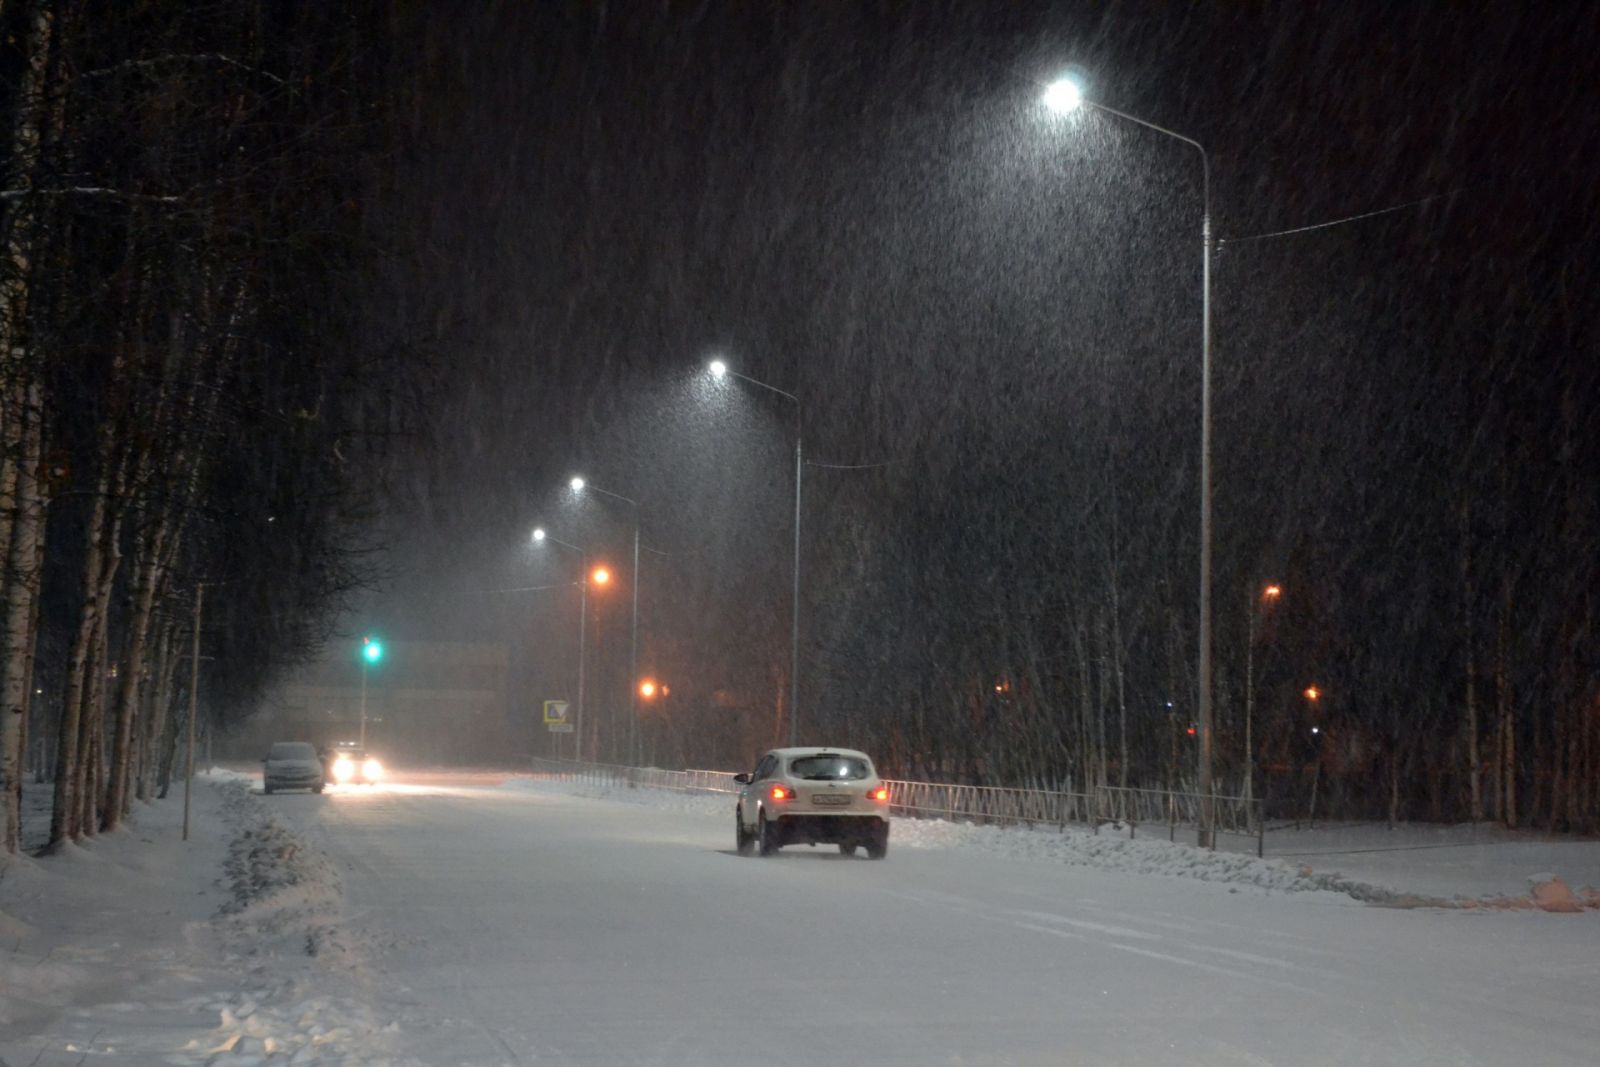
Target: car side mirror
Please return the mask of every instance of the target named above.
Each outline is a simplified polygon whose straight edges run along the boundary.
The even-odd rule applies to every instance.
[[[741,773],[734,776],[733,781],[738,784],[749,784],[752,780],[752,775],[749,773]]]

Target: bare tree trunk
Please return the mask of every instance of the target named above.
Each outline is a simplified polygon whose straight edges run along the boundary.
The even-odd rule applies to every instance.
[[[155,684],[152,689],[142,746],[140,765],[142,769],[138,790],[139,799],[147,801],[154,799],[159,765],[159,745],[164,738],[171,715],[172,684],[177,660],[175,645],[178,623],[169,621],[162,627],[157,647]]]
[[[35,361],[28,330],[36,252],[38,211],[33,197],[25,195],[7,203],[1,227],[4,249],[0,261],[0,393],[4,408],[0,439],[6,445],[0,455],[0,561],[4,561],[5,646],[3,652],[4,691],[0,707],[0,850],[14,854],[19,846],[23,721],[26,715],[27,633],[38,577],[31,567],[43,526],[37,477],[42,441],[43,397],[31,367]],[[53,14],[48,3],[35,3],[27,24],[9,146],[8,178],[27,190],[38,177],[53,34]]]
[[[1516,743],[1508,659],[1509,623],[1512,606],[1512,584],[1508,573],[1502,579],[1502,599],[1497,628],[1496,651],[1496,697],[1499,723],[1500,751],[1499,776],[1502,781],[1501,792],[1503,800],[1502,818],[1507,828],[1516,828],[1518,820],[1516,766]]]
[[[1461,550],[1460,565],[1462,588],[1462,624],[1465,649],[1465,701],[1470,817],[1473,822],[1481,822],[1484,817],[1482,798],[1478,714],[1476,697],[1475,629],[1474,624],[1475,592],[1471,563],[1470,505],[1468,499],[1464,497],[1461,506]]]
[[[37,475],[41,463],[44,413],[42,387],[37,381],[27,384],[24,410],[12,413],[12,419],[21,423],[22,448],[17,464],[15,504],[7,564],[4,628],[4,660],[0,664],[3,687],[0,691],[0,779],[4,784],[4,824],[0,831],[0,850],[13,855],[20,848],[24,729],[31,687],[30,667],[35,598],[39,587],[38,548],[44,533],[43,500]]]
[[[75,819],[78,837],[93,836],[98,832],[98,816],[104,745],[104,700],[106,676],[110,666],[108,625],[106,612],[102,611],[97,619],[92,641],[79,746],[84,755],[80,765],[76,789],[78,804]]]
[[[1390,773],[1390,795],[1388,809],[1388,827],[1391,831],[1398,821],[1400,797],[1399,783],[1400,777],[1399,743],[1396,739],[1391,742],[1390,749],[1389,769]]]

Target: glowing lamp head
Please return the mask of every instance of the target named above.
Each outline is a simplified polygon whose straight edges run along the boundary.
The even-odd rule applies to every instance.
[[[547,536],[545,530],[541,527],[533,529],[532,538],[534,542],[543,542]]]
[[[580,492],[585,488],[586,482],[581,476],[575,476],[570,479],[569,484],[570,489],[575,492]]]
[[[1321,694],[1319,689],[1315,686],[1310,686],[1304,692],[1305,697],[1310,701],[1316,702],[1319,699]]]
[[[1281,587],[1275,584],[1266,586],[1263,592],[1264,599],[1277,599],[1281,594]]]
[[[362,656],[367,663],[378,663],[383,657],[383,647],[377,639],[370,637],[365,637],[363,641]]]
[[[721,379],[727,374],[728,368],[726,363],[721,359],[711,360],[709,367],[710,373],[716,378]]]
[[[657,695],[657,685],[653,680],[645,679],[639,684],[639,692],[642,697],[646,699],[650,699]]]
[[[1048,85],[1043,95],[1043,103],[1057,114],[1068,114],[1078,109],[1083,104],[1083,86],[1074,78],[1062,78]]]
[[[604,567],[596,567],[591,574],[591,579],[594,584],[603,586],[609,583],[611,576],[609,570]]]

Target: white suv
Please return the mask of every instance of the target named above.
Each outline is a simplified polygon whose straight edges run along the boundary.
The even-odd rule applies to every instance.
[[[889,789],[879,778],[868,755],[854,750],[807,747],[774,749],[764,754],[753,772],[734,777],[741,788],[736,809],[736,842],[740,855],[770,855],[784,845],[832,843],[845,855],[852,855],[857,847],[864,847],[869,858],[882,859],[887,853],[889,830]]]

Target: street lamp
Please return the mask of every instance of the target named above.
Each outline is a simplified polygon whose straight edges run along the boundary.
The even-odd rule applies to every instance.
[[[631,631],[630,645],[629,679],[636,677],[638,625],[638,595],[640,582],[639,569],[640,534],[639,505],[636,500],[588,483],[582,476],[573,476],[568,484],[574,493],[583,493],[586,489],[629,505],[632,510],[634,522],[633,543]],[[630,717],[628,737],[628,760],[633,763],[636,756],[638,711],[637,696],[630,684]]]
[[[1202,401],[1200,502],[1200,627],[1197,675],[1199,722],[1198,773],[1201,807],[1200,846],[1214,847],[1214,817],[1212,796],[1213,730],[1212,694],[1211,567],[1212,544],[1211,529],[1212,503],[1211,476],[1211,273],[1212,245],[1209,165],[1207,153],[1199,142],[1159,125],[1087,99],[1080,80],[1065,77],[1047,87],[1042,98],[1046,106],[1059,113],[1071,113],[1081,105],[1133,123],[1186,144],[1200,153],[1203,194],[1202,237],[1202,320],[1201,383]]]
[[[361,656],[362,665],[359,720],[359,745],[364,751],[365,745],[367,690],[367,677],[369,665],[374,665],[381,661],[383,654],[383,646],[379,640],[369,635],[363,637]]]
[[[576,706],[574,721],[574,759],[581,761],[581,751],[585,702],[585,670],[586,648],[587,591],[591,575],[588,562],[588,553],[586,549],[551,536],[542,527],[534,529],[532,537],[535,543],[549,542],[578,553],[582,562],[582,575],[579,582],[580,592],[579,647]],[[596,584],[603,586],[609,582],[609,572],[602,566],[593,571],[593,578]]]
[[[713,377],[719,379],[731,376],[785,398],[794,404],[795,412],[795,486],[792,528],[793,538],[791,634],[791,660],[789,706],[789,745],[796,745],[799,716],[798,691],[799,663],[799,629],[801,565],[800,552],[801,510],[803,476],[802,407],[799,399],[796,395],[730,369],[724,361],[718,359],[710,362],[708,368]]]
[[[1253,744],[1253,713],[1254,695],[1253,672],[1253,651],[1256,638],[1256,630],[1261,613],[1281,596],[1281,586],[1271,583],[1263,589],[1259,598],[1253,595],[1249,603],[1247,633],[1245,698],[1245,746],[1247,773],[1244,793],[1247,809],[1252,800],[1255,759]]]

